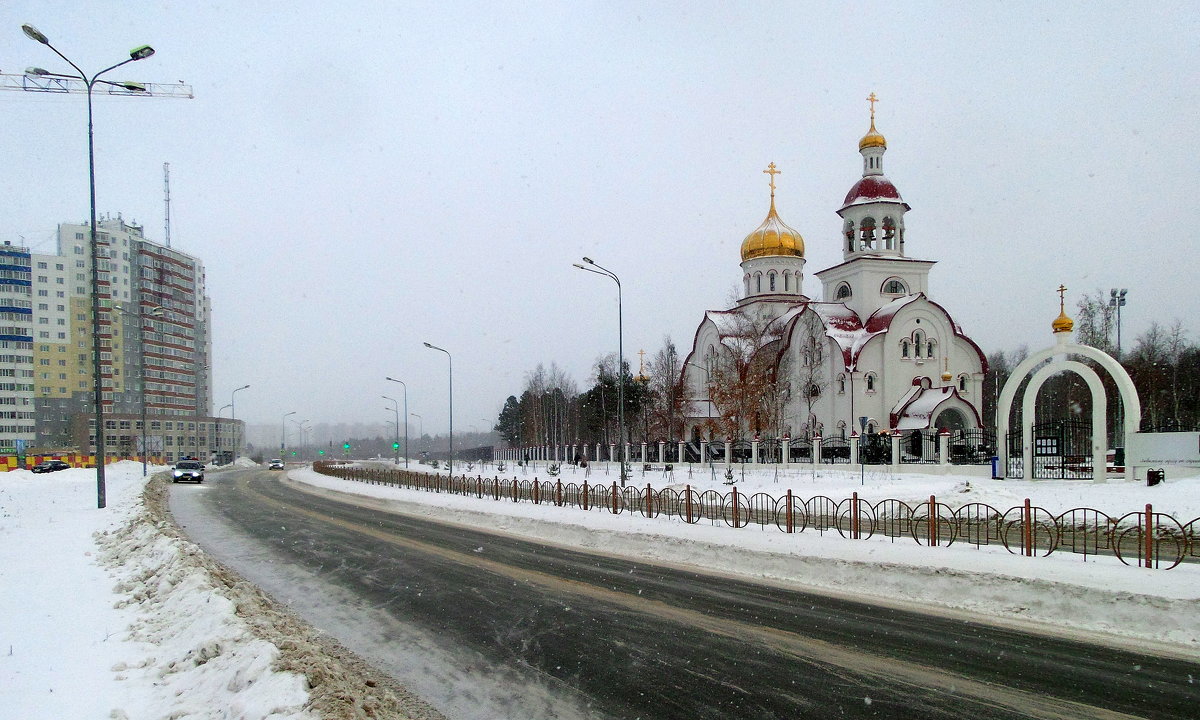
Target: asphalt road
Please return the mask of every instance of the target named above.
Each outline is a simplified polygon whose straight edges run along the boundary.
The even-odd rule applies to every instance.
[[[412,687],[414,679],[436,672],[415,656],[435,645],[441,663],[461,666],[441,677],[451,700],[428,698],[446,714],[459,717],[763,718],[1200,718],[1200,662],[1148,655],[937,615],[928,615],[553,546],[397,514],[300,491],[274,473],[253,470],[210,474],[203,489],[175,486],[170,505],[180,523],[207,550],[294,608],[353,649],[365,633],[354,622],[395,624],[410,633],[388,632],[389,641],[360,651],[371,661],[388,666],[387,653],[397,654],[395,666],[414,670],[400,680]],[[499,676],[510,692],[498,705],[483,687]],[[342,611],[322,614],[318,608],[337,602]],[[418,636],[434,639],[433,643],[395,641]]]

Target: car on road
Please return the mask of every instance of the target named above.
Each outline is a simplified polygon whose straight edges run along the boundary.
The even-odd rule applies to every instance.
[[[190,481],[200,483],[204,481],[204,464],[196,460],[182,460],[177,462],[173,471],[173,482]]]
[[[65,462],[60,460],[47,460],[37,464],[32,468],[32,472],[37,473],[45,473],[68,469],[72,466]]]
[[[282,459],[271,459],[269,462],[269,470],[284,470],[284,463]]]

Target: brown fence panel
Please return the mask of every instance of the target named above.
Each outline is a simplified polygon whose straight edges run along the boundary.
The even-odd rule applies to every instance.
[[[793,495],[789,490],[781,502],[776,505],[775,512],[775,524],[782,531],[786,533],[800,533],[808,526],[805,504],[799,497]]]
[[[747,524],[754,524],[759,526],[762,531],[768,526],[774,523],[775,511],[778,501],[771,495],[759,492],[749,496],[747,503]]]
[[[702,493],[699,498],[700,515],[714,525],[723,521],[724,496],[720,493],[713,490],[709,490]]]
[[[808,526],[823,534],[826,530],[837,529],[838,519],[838,503],[828,496],[816,496],[804,502]]]
[[[1112,551],[1114,519],[1102,512],[1092,508],[1074,508],[1059,515],[1056,519],[1059,535],[1059,548],[1064,551],[1080,554],[1085,557]]]
[[[1028,499],[1023,507],[1015,507],[1006,512],[1002,519],[1002,542],[1011,553],[1029,556],[1047,556],[1057,548],[1059,534],[1055,517],[1043,508],[1031,506]]]
[[[1000,543],[1002,539],[1002,520],[1003,516],[995,507],[982,503],[969,503],[959,508],[954,514],[955,523],[957,527],[956,534],[962,541],[977,547]]]

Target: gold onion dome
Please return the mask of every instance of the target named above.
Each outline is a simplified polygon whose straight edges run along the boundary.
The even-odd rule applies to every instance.
[[[883,135],[878,132],[875,127],[873,114],[872,112],[871,124],[868,133],[860,140],[859,149],[861,151],[869,147],[887,147],[886,140]]]
[[[779,217],[772,197],[770,209],[767,217],[757,229],[746,236],[741,246],[741,255],[742,261],[769,256],[804,256],[804,240],[798,232],[784,223]]]

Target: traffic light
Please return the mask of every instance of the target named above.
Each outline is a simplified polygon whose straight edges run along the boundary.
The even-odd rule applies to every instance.
[[[296,456],[297,455],[297,451],[294,450],[290,452],[292,456]]]
[[[393,442],[391,447],[395,450],[398,450],[400,446],[401,445],[397,442]]]
[[[345,450],[349,450],[351,448],[351,444],[349,442],[345,442],[343,445],[343,449]]]
[[[321,449],[322,450],[318,450],[318,452],[320,456],[324,456],[326,454],[325,450]]]

